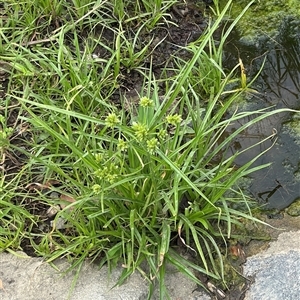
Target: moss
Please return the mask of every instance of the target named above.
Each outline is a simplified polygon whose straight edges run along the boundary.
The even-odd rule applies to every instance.
[[[300,198],[299,198],[295,200],[296,201],[292,203],[286,210],[287,214],[289,214],[291,216],[300,216]]]
[[[298,18],[300,17],[300,11],[299,0],[257,0],[248,10],[239,22],[237,28],[241,36],[243,36],[243,39],[250,40],[254,40],[258,37],[265,36],[269,36],[273,39],[279,33],[281,25],[286,19],[291,17]],[[230,18],[234,18],[238,16],[246,5],[249,3],[249,0],[239,0],[241,1],[234,0],[232,6],[230,13]],[[221,7],[224,7],[228,0],[220,0]]]
[[[282,130],[283,132],[288,134],[294,138],[294,140],[295,144],[300,145],[300,118],[299,114],[296,114],[292,116],[291,120],[283,125],[283,129]]]

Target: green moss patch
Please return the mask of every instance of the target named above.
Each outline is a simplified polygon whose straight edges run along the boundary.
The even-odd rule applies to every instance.
[[[286,19],[291,17],[295,19],[300,16],[300,8],[298,0],[268,0],[264,1],[256,1],[248,10],[244,16],[239,22],[237,28],[240,34],[245,40],[252,41],[257,39],[257,37],[268,36],[272,38],[276,37],[280,31],[281,25]],[[244,8],[250,1],[244,0],[239,1],[235,1],[231,8],[230,15],[231,18],[235,18]],[[220,3],[225,6],[227,2],[226,0],[221,0]],[[300,26],[295,23],[295,26]]]

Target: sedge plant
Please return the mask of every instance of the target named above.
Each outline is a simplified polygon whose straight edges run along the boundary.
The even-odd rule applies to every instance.
[[[94,14],[100,16],[95,9],[84,11],[88,21],[80,15],[75,23],[62,26],[52,37],[48,48],[39,43],[31,48],[21,45],[6,45],[7,54],[1,53],[1,59],[7,61],[12,68],[9,96],[27,112],[19,117],[29,125],[32,138],[29,144],[27,170],[32,172],[35,181],[44,183],[54,180],[61,185],[56,191],[68,196],[72,201],[56,214],[50,232],[31,232],[29,239],[37,254],[46,257],[48,262],[53,262],[56,258],[65,257],[72,259],[72,268],[80,267],[85,259],[100,259],[100,266],[107,264],[111,269],[119,265],[124,269],[117,284],[120,284],[134,272],[139,271],[149,282],[149,300],[155,283],[159,283],[160,299],[168,299],[168,294],[164,282],[167,264],[171,264],[198,284],[202,284],[193,272],[200,272],[227,286],[220,243],[225,244],[233,234],[232,227],[240,225],[243,218],[260,222],[252,216],[251,210],[241,211],[233,208],[232,203],[248,200],[235,185],[239,179],[266,166],[250,167],[257,157],[238,169],[234,169],[234,159],[240,154],[225,156],[226,150],[238,134],[253,124],[283,110],[235,112],[228,118],[226,112],[247,91],[248,85],[243,84],[239,89],[229,90],[235,71],[225,72],[222,66],[222,46],[237,20],[222,36],[219,48],[215,45],[214,34],[221,24],[231,0],[217,18],[196,42],[185,49],[193,56],[186,60],[175,58],[176,63],[171,71],[172,76],[156,78],[151,65],[148,69],[143,64],[143,58],[147,56],[147,47],[138,47],[140,51],[134,52],[140,30],[132,41],[123,34],[123,27],[128,14],[115,11],[114,19],[119,17],[114,44],[105,46],[109,56],[93,58],[91,49],[104,45],[101,39],[92,38],[90,44],[79,45],[79,33],[76,26],[82,22],[95,29]],[[128,109],[123,102],[118,106],[111,99],[119,85],[122,61],[127,67],[139,70],[144,75],[138,102]],[[230,135],[223,135],[229,125],[252,115],[252,120]],[[184,258],[178,250],[178,243],[196,259],[191,260]],[[63,199],[51,199],[42,194],[38,196],[49,205],[54,205]],[[155,0],[157,8],[166,7],[174,2]],[[72,27],[72,40],[71,47],[65,40]],[[155,27],[158,11],[148,23]],[[124,51],[126,58],[122,57],[121,49],[128,49],[132,46],[132,51]],[[153,3],[149,0],[141,2],[144,7]]]

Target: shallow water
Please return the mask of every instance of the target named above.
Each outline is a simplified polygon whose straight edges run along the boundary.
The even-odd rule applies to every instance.
[[[300,27],[291,29],[289,25],[294,20],[290,19],[282,25],[280,34],[274,39],[263,37],[254,44],[247,44],[241,40],[237,33],[232,34],[230,43],[226,46],[226,55],[227,67],[232,68],[238,61],[239,56],[245,65],[248,79],[253,77],[258,71],[266,57],[264,68],[253,87],[260,93],[249,98],[242,108],[250,110],[267,107],[300,109]],[[300,120],[290,113],[283,113],[269,118],[252,126],[235,141],[231,148],[232,152],[244,149],[260,141],[276,130],[278,138],[274,146],[257,160],[256,165],[272,162],[271,166],[263,170],[253,173],[251,186],[249,188],[250,193],[262,204],[266,204],[267,208],[274,208],[283,209],[300,197]],[[242,165],[272,145],[273,140],[269,140],[237,157],[236,165]],[[229,133],[240,125],[236,124],[229,129]],[[294,117],[293,126],[289,123]]]

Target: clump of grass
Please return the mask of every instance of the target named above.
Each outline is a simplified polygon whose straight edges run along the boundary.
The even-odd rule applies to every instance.
[[[1,169],[0,192],[0,251],[6,250],[12,253],[16,250],[20,250],[22,249],[21,245],[23,241],[27,239],[30,234],[33,224],[35,224],[35,218],[30,212],[29,213],[21,202],[17,204],[12,200],[18,192],[17,188],[19,180],[19,176],[17,174],[12,180],[7,180],[7,179],[3,171]]]
[[[56,214],[51,233],[30,233],[30,240],[36,252],[51,261],[66,256],[73,258],[73,267],[80,266],[85,258],[101,258],[101,265],[106,263],[112,268],[121,263],[124,270],[118,282],[120,284],[137,269],[148,279],[150,286],[158,279],[161,299],[166,299],[167,295],[164,282],[166,264],[171,263],[197,283],[202,284],[191,270],[203,273],[226,284],[219,241],[225,243],[232,235],[232,225],[239,225],[242,217],[257,221],[249,211],[240,211],[233,208],[231,204],[242,200],[247,204],[247,198],[234,186],[238,179],[265,166],[250,168],[256,158],[238,169],[234,169],[234,159],[240,153],[218,159],[238,134],[254,123],[278,111],[260,111],[235,113],[229,118],[225,118],[227,111],[243,93],[247,91],[248,85],[232,91],[228,90],[235,70],[226,74],[222,67],[222,45],[240,16],[224,34],[218,48],[212,36],[220,25],[231,0],[198,41],[186,48],[192,55],[192,59],[185,61],[175,58],[177,65],[172,70],[172,78],[156,78],[151,65],[147,70],[143,65],[143,60],[148,54],[146,46],[134,48],[139,42],[140,29],[130,41],[123,32],[126,22],[132,21],[123,10],[127,2],[118,1],[114,9],[105,1],[93,2],[94,7],[73,1],[72,18],[78,13],[75,23],[68,23],[58,28],[48,41],[50,46],[46,48],[43,43],[30,46],[8,43],[1,46],[8,51],[0,57],[10,64],[12,69],[9,95],[27,112],[19,118],[29,124],[32,137],[29,147],[27,169],[36,182],[48,182],[54,179],[61,185],[58,191],[68,195],[73,201]],[[138,104],[132,103],[130,110],[115,105],[110,99],[119,85],[122,66],[131,69],[139,69],[144,75]],[[161,20],[162,15],[174,1],[153,1],[143,1],[143,9],[137,6],[140,2],[130,2],[139,13],[139,20],[147,19],[140,28],[151,28]],[[93,29],[99,22],[98,16],[104,28],[118,20],[118,30],[113,30],[115,44],[105,46],[100,37],[82,45],[78,30],[87,25]],[[249,116],[254,118],[231,135],[223,137],[227,127],[232,123]],[[183,247],[198,258],[196,264],[178,255],[175,246],[179,240]],[[93,58],[93,50],[98,46],[105,48],[107,55]],[[45,201],[53,205],[56,201],[39,194]],[[72,43],[66,36],[72,27]],[[104,8],[102,16],[97,9],[97,5]],[[145,261],[148,267],[147,273],[142,266]],[[9,200],[5,200],[5,205],[12,207]],[[54,9],[46,14],[60,13]],[[5,243],[4,248],[10,247],[10,243]],[[225,194],[231,190],[230,198]],[[60,226],[61,219],[65,224]]]
[[[8,147],[9,149],[10,141],[10,136],[11,136],[13,132],[13,128],[7,126],[6,119],[4,115],[0,115],[0,159],[1,163],[3,163],[5,159],[5,152]]]

